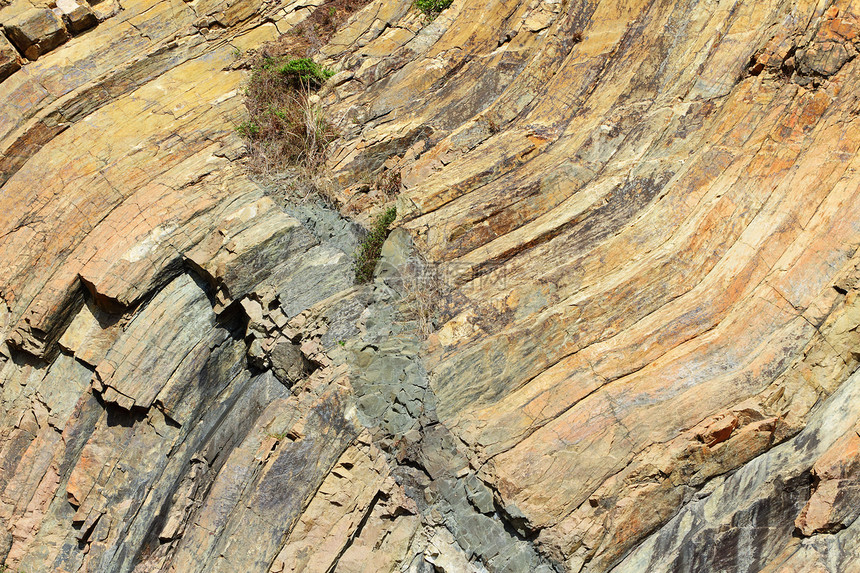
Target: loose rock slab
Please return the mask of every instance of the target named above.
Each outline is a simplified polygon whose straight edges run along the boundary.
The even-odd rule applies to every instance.
[[[29,59],[35,61],[42,55],[56,48],[66,42],[70,36],[63,23],[62,19],[49,9],[31,9],[20,14],[8,21],[3,23],[6,33],[13,44]]]
[[[57,0],[57,9],[61,12],[63,20],[69,30],[74,34],[78,34],[91,28],[97,25],[98,19],[87,3],[83,2],[80,3],[75,0]]]

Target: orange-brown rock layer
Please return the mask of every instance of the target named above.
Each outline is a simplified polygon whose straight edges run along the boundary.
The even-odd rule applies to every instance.
[[[463,295],[456,311],[429,340],[426,359],[441,421],[466,443],[472,466],[544,551],[573,569],[606,570],[714,477],[734,470],[803,428],[810,411],[840,385],[857,366],[854,276],[858,242],[858,190],[857,54],[860,6],[855,3],[770,2],[732,3],[606,1],[479,6],[460,1],[429,26],[379,64],[371,64],[379,46],[395,37],[396,25],[368,45],[350,49],[346,61],[362,91],[338,87],[331,99],[336,109],[369,122],[343,139],[334,165],[344,174],[374,169],[379,152],[398,140],[403,188],[397,203],[417,244]],[[395,66],[380,82],[369,74],[374,65]]]
[[[431,21],[408,0],[374,1],[355,13],[315,56],[337,73],[318,96],[341,133],[326,165],[342,212],[366,224],[395,192],[399,220],[384,252],[395,268],[415,253],[434,281],[400,282],[385,270],[371,286],[352,287],[352,257],[361,233],[329,208],[284,202],[282,187],[247,176],[239,134],[247,51],[292,30],[325,2],[171,0],[49,4],[24,0],[0,4],[0,394],[4,407],[0,423],[0,554],[9,568],[75,571],[460,571],[813,570],[819,562],[843,571],[858,561],[857,368],[860,357],[860,169],[860,3],[848,1],[549,0],[454,3]],[[429,339],[419,338],[415,302],[438,311]],[[73,18],[99,24],[85,32]]]

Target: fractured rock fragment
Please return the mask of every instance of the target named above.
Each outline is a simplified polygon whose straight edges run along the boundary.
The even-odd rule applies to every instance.
[[[803,535],[808,536],[820,533],[832,533],[848,527],[860,514],[860,447],[860,434],[851,430],[832,446],[813,466],[812,473],[815,481],[812,495],[795,521],[795,525]]]
[[[9,42],[4,35],[0,34],[0,83],[21,67],[21,59],[18,53],[15,49]]]
[[[848,43],[832,41],[815,43],[804,50],[798,50],[795,58],[798,64],[798,72],[806,76],[817,75],[823,77],[829,77],[834,75],[849,61],[857,55],[856,49]]]
[[[302,354],[299,346],[283,338],[277,341],[274,345],[271,355],[272,366],[274,375],[284,384],[291,385],[298,382],[307,375],[311,368],[309,362]]]
[[[79,3],[74,0],[57,0],[57,9],[62,14],[62,18],[68,29],[74,34],[78,34],[91,28],[96,26],[98,21],[91,8],[86,3]]]
[[[62,21],[53,11],[45,9],[34,9],[23,12],[3,25],[11,42],[30,60],[36,60],[42,55],[58,47],[69,39],[69,33],[65,28]]]

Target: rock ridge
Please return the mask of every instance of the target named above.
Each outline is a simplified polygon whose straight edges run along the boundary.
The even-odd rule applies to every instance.
[[[407,0],[367,2],[319,47],[298,32],[341,4],[319,0],[71,1],[0,0],[0,545],[4,567],[40,571],[640,571],[850,571],[860,559],[857,546],[860,233],[858,2],[809,0],[455,1],[431,21]],[[244,119],[242,88],[255,51],[277,39],[310,46],[315,61],[337,72],[316,96],[340,134],[322,171],[333,206],[304,200],[295,173],[249,176],[245,145],[236,129]],[[354,285],[353,255],[377,212],[396,205],[398,217],[372,283]]]

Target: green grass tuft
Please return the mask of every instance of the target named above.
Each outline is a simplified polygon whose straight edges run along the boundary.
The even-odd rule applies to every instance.
[[[302,86],[309,86],[315,88],[319,87],[335,73],[331,70],[324,68],[309,58],[299,58],[297,59],[291,59],[279,65],[276,69],[278,73]]]
[[[452,4],[452,0],[416,0],[415,2],[416,6],[430,18],[434,18],[443,10],[447,8]]]
[[[248,120],[243,122],[238,126],[236,127],[236,131],[246,138],[251,139],[255,138],[260,132],[260,126],[252,121]]]
[[[355,255],[356,263],[356,283],[365,283],[372,280],[375,268],[381,253],[382,246],[389,233],[389,228],[396,218],[396,207],[391,207],[379,216],[374,223],[371,230],[360,247],[360,251]]]

